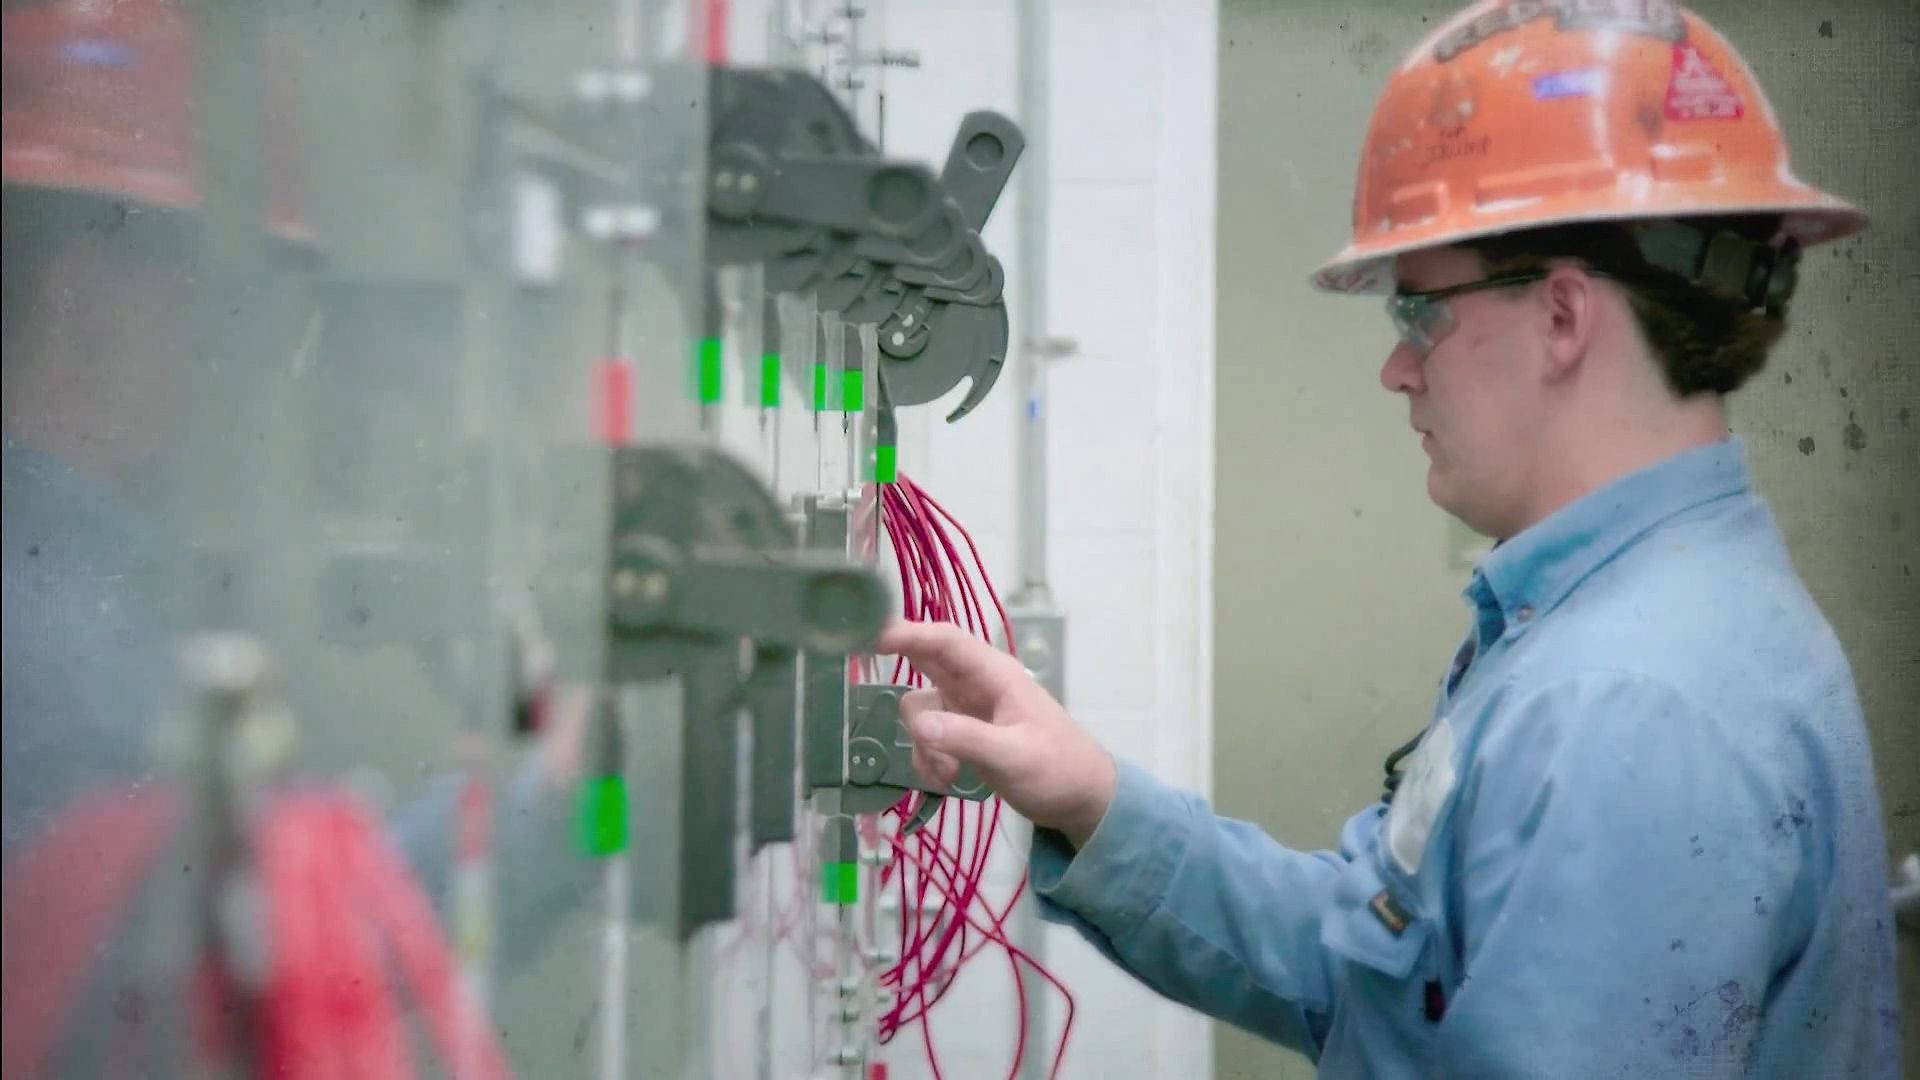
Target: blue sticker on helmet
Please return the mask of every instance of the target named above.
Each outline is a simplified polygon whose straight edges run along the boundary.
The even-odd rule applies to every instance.
[[[1582,97],[1597,94],[1603,89],[1605,73],[1603,69],[1591,68],[1555,72],[1534,77],[1532,81],[1532,92],[1536,100],[1547,100],[1570,97]]]
[[[60,50],[61,57],[67,62],[83,66],[112,69],[123,69],[131,66],[134,58],[134,50],[123,42],[99,38],[81,38],[65,43]]]

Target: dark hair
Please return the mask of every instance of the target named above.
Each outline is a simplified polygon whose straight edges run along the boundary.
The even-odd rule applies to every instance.
[[[1731,394],[1763,368],[1770,350],[1787,329],[1784,312],[1755,311],[1749,302],[1713,291],[1672,271],[1650,265],[1642,254],[1630,223],[1602,222],[1545,227],[1465,241],[1461,246],[1480,254],[1489,275],[1538,269],[1554,258],[1573,257],[1623,284],[1640,330],[1660,366],[1670,389],[1682,399],[1704,393]],[[1765,244],[1778,234],[1780,221],[1777,215],[1681,220],[1708,233],[1731,231],[1748,240]]]

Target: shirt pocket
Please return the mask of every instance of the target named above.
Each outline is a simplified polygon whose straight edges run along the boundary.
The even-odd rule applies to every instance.
[[[1443,1015],[1445,992],[1435,977],[1442,925],[1404,883],[1381,873],[1382,851],[1376,847],[1350,863],[1336,882],[1329,909],[1321,926],[1321,939],[1334,974],[1336,1004],[1320,1060],[1321,1076],[1343,1080],[1349,1077],[1396,1078],[1429,1075],[1438,1019]]]
[[[1419,897],[1402,883],[1389,882],[1376,862],[1380,855],[1375,848],[1350,862],[1336,881],[1331,908],[1321,926],[1322,944],[1338,957],[1357,963],[1389,979],[1401,980],[1410,978],[1434,934],[1434,923],[1423,910]]]

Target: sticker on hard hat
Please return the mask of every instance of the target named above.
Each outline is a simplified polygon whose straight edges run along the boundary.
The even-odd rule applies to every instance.
[[[1532,81],[1532,93],[1535,100],[1547,100],[1572,97],[1586,97],[1598,94],[1603,90],[1605,82],[1605,72],[1598,68],[1583,69],[1555,72],[1534,77]]]
[[[110,39],[94,38],[81,38],[67,42],[60,47],[59,54],[63,61],[81,66],[110,69],[123,69],[131,66],[134,58],[134,50],[124,43]]]
[[[1672,73],[1666,97],[1666,115],[1670,120],[1739,119],[1744,113],[1742,100],[1716,68],[1689,42],[1674,45],[1672,52]]]
[[[1488,155],[1493,141],[1488,134],[1471,137],[1449,133],[1449,138],[1424,147],[1423,167],[1429,167],[1445,161]]]
[[[1666,0],[1517,0],[1491,9],[1443,35],[1435,45],[1434,60],[1445,63],[1492,37],[1520,28],[1544,16],[1552,15],[1559,31],[1621,30],[1675,42],[1684,41],[1687,32],[1678,5]]]

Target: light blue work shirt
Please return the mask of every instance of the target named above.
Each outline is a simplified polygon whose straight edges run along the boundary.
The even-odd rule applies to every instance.
[[[1465,590],[1475,624],[1395,795],[1348,820],[1337,851],[1298,852],[1121,762],[1114,799],[1093,837],[1077,855],[1057,832],[1038,831],[1030,866],[1045,917],[1074,925],[1107,955],[1160,994],[1308,1054],[1326,1077],[1894,1077],[1899,1066],[1893,928],[1883,830],[1866,733],[1849,666],[1831,630],[1797,576],[1768,507],[1752,489],[1742,443],[1732,438],[1635,472],[1570,504],[1490,553]]]

